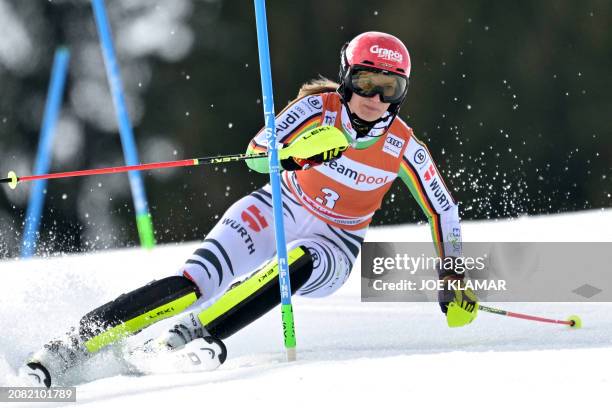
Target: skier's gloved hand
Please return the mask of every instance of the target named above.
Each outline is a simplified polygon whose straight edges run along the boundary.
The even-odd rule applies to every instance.
[[[459,327],[464,326],[470,323],[477,317],[478,307],[478,299],[472,290],[463,286],[464,275],[452,272],[441,272],[439,279],[443,281],[443,289],[439,290],[438,295],[438,299],[442,312],[446,315],[448,327]]]
[[[322,164],[322,163],[334,160],[338,158],[343,154],[341,153],[347,149],[345,148],[335,148],[305,159],[294,157],[290,157],[281,161],[281,166],[286,170],[305,170],[311,167]]]
[[[342,132],[338,129],[332,126],[322,126],[303,133],[290,143],[282,147],[279,151],[280,159],[282,167],[286,170],[300,170],[315,166],[339,158],[349,145],[348,141]]]

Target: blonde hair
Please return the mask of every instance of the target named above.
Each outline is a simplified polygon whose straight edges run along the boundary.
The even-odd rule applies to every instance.
[[[319,76],[319,77],[303,84],[300,88],[297,95],[296,99],[304,98],[303,97],[326,92],[335,92],[339,86],[339,84],[323,76]]]

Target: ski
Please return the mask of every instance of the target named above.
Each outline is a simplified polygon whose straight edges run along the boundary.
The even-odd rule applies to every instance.
[[[152,345],[155,340],[152,339],[135,347],[125,347],[111,352],[124,366],[128,374],[137,375],[212,371],[219,367],[227,359],[227,350],[222,341],[210,336],[198,338],[177,349],[171,350],[161,349]],[[79,374],[74,375],[74,369],[79,367],[83,364],[87,364],[87,359],[71,366],[45,365],[43,360],[32,358],[19,370],[19,376],[25,385],[50,388],[51,386],[64,385],[80,381],[75,378],[80,378]]]
[[[171,350],[160,350],[150,346],[151,340],[142,345],[129,350],[124,355],[124,359],[129,365],[131,374],[150,374],[180,372],[194,372],[211,371],[217,368],[226,360],[227,354],[227,350],[224,344],[219,340],[208,335],[207,337],[195,339],[179,349]]]

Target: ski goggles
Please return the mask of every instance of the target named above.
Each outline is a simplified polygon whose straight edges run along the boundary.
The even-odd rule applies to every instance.
[[[371,97],[378,94],[382,102],[387,103],[401,103],[405,97],[407,91],[408,81],[406,77],[392,73],[388,73],[364,67],[355,67],[351,69],[349,81],[350,90],[363,97]]]

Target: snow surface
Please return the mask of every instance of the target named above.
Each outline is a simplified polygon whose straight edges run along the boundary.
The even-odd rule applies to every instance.
[[[118,406],[195,406],[210,407],[243,406],[266,407],[359,406],[508,407],[545,405],[557,407],[584,406],[609,406],[612,372],[612,303],[513,303],[492,305],[515,311],[563,319],[574,313],[582,317],[584,328],[579,330],[482,313],[471,326],[449,330],[436,303],[361,303],[358,264],[351,278],[340,291],[327,299],[294,298],[299,361],[286,364],[278,308],[226,341],[229,353],[227,362],[215,372],[159,374],[139,377],[122,375],[117,365],[103,356],[91,362],[85,375],[90,381],[77,385],[77,405],[97,407]],[[15,260],[0,262],[2,281],[0,288],[0,386],[17,385],[16,370],[29,353],[51,338],[62,333],[89,310],[151,280],[170,275],[199,244],[162,245],[152,251],[129,249],[33,260]],[[553,216],[529,217],[512,220],[462,223],[465,241],[611,241],[612,211],[604,210]],[[427,225],[372,228],[367,238],[371,241],[422,241],[430,239]],[[46,402],[45,406],[76,405]]]

